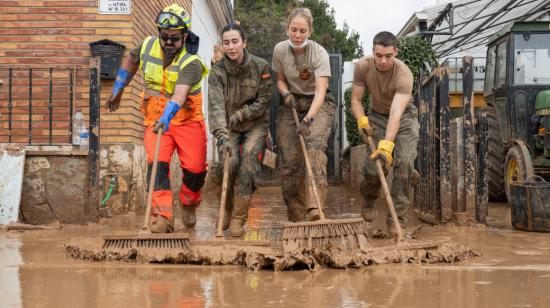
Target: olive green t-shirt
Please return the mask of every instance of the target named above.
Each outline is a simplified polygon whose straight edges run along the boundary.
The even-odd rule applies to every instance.
[[[183,68],[179,74],[177,79],[176,84],[192,86],[201,81],[203,67],[199,60],[193,60]],[[140,52],[142,45],[131,50],[129,54],[133,61],[139,66],[140,60]],[[165,68],[172,63],[175,56],[167,56],[163,57],[163,65]]]
[[[385,72],[381,72],[376,69],[373,56],[369,56],[358,61],[355,66],[354,73],[353,84],[361,87],[365,87],[371,95],[371,109],[378,113],[386,115],[390,113],[391,104],[396,93],[405,94],[411,94],[413,85],[413,77],[411,72],[407,65],[399,59],[395,59],[393,68]]]
[[[288,42],[284,41],[280,42],[274,47],[272,65],[273,70],[277,73],[283,73],[286,79],[290,92],[303,95],[315,95],[315,77],[331,77],[330,63],[328,53],[322,46],[315,42],[310,40],[306,47],[304,53],[295,56]]]

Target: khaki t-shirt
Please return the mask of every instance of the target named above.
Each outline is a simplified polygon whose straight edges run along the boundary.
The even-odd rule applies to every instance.
[[[354,85],[367,88],[371,95],[371,107],[375,112],[386,115],[390,113],[391,104],[396,93],[405,94],[411,94],[413,85],[413,77],[411,72],[407,65],[399,59],[395,59],[393,68],[385,72],[381,72],[376,69],[373,56],[369,56],[358,61],[355,65],[353,83]]]
[[[283,73],[287,81],[290,92],[303,95],[315,95],[315,77],[331,77],[330,63],[328,53],[322,46],[315,42],[310,40],[308,44],[305,48],[305,52],[299,55],[295,56],[287,40],[280,42],[274,47],[272,65],[273,70],[277,73]]]

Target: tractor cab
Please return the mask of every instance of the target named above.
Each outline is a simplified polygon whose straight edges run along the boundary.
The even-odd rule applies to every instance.
[[[496,157],[506,157],[502,167],[503,177],[506,194],[509,200],[509,182],[519,180],[524,180],[534,175],[538,175],[550,180],[550,22],[514,22],[492,36],[489,40],[487,54],[486,73],[484,87],[484,96],[494,117],[496,133],[501,138],[495,142],[500,144],[491,149]],[[493,175],[502,171],[494,169]]]

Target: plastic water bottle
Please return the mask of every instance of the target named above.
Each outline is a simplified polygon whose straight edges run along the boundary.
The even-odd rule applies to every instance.
[[[72,129],[72,144],[75,145],[80,145],[81,141],[80,136],[83,125],[83,116],[81,110],[76,110],[73,118]]]
[[[83,150],[87,150],[89,146],[89,132],[87,128],[83,126],[80,132],[80,149]]]

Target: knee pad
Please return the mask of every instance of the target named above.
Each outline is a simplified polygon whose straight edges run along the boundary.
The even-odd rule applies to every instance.
[[[183,184],[192,191],[195,192],[201,191],[200,190],[204,184],[207,173],[207,171],[205,170],[199,173],[194,173],[190,171],[187,169],[183,169]]]
[[[157,169],[156,178],[154,187],[154,191],[167,190],[171,189],[170,183],[169,172],[169,162],[158,162]],[[149,186],[153,163],[148,163],[147,182],[147,188],[149,191]]]

